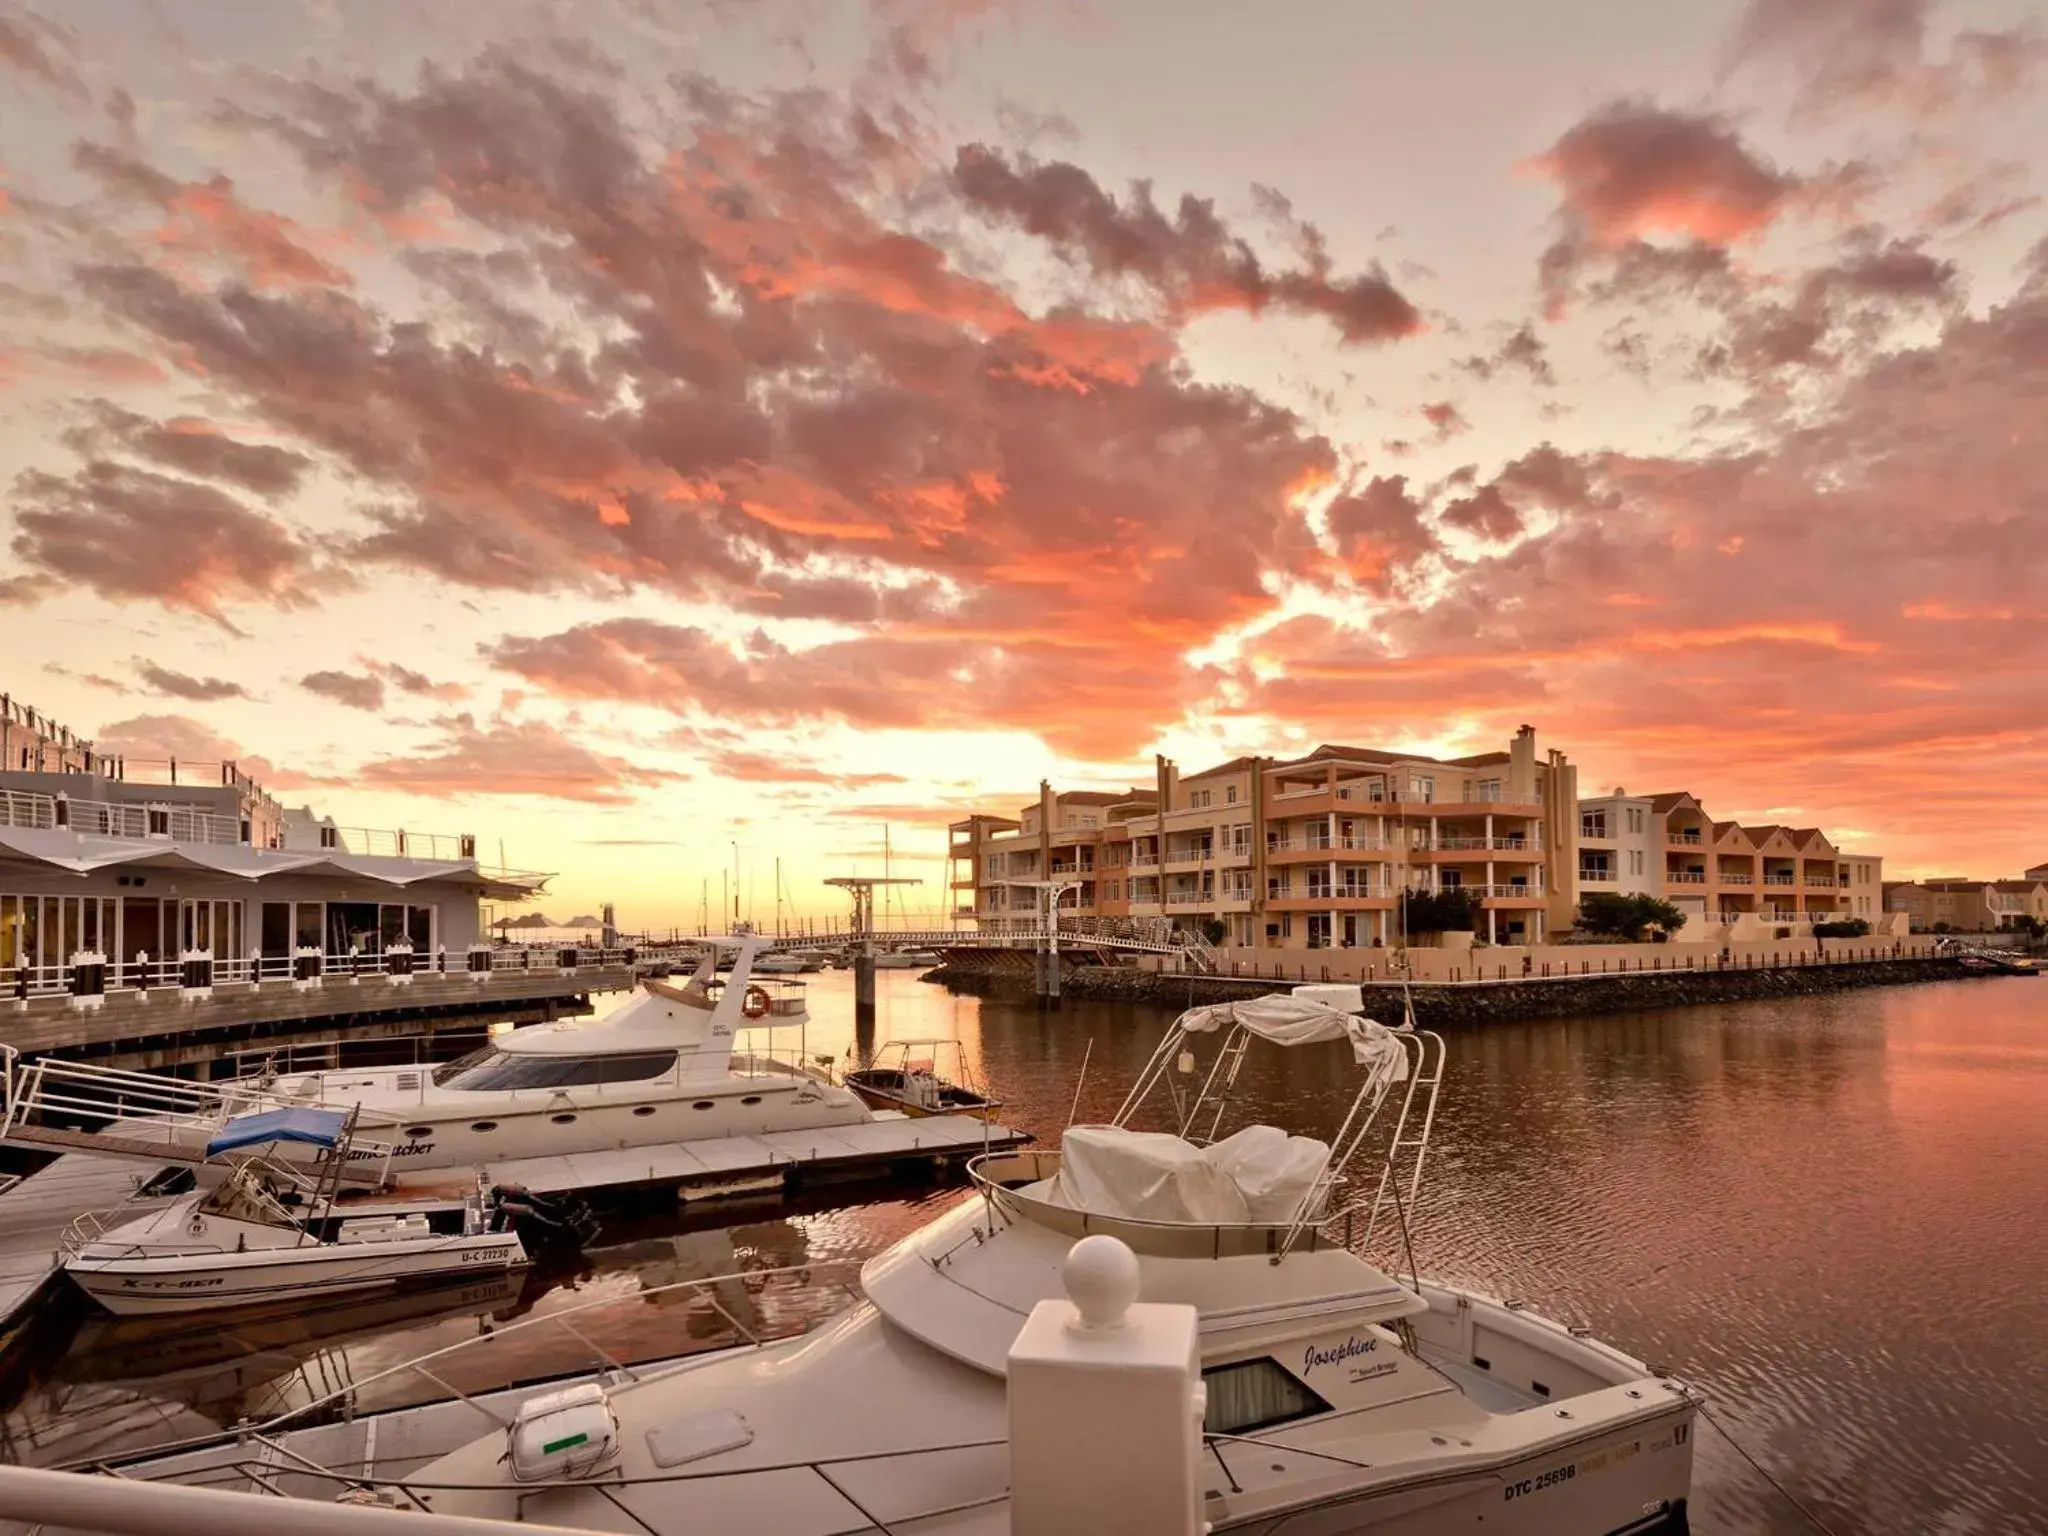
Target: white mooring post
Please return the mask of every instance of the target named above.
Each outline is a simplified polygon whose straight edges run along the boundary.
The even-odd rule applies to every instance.
[[[1062,1271],[1068,1300],[1038,1302],[1009,1352],[1007,1369],[1012,1534],[1019,1536],[1202,1536],[1200,1469],[1204,1407],[1196,1311],[1185,1305],[1136,1304],[1140,1268],[1130,1249],[1114,1237],[1098,1233],[1073,1245]]]

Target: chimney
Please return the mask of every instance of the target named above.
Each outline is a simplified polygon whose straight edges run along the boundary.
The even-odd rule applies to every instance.
[[[1155,754],[1156,785],[1160,815],[1173,809],[1179,781],[1177,766],[1162,754]]]

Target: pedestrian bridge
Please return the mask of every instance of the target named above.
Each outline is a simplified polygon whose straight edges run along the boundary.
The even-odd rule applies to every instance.
[[[852,948],[870,942],[879,950],[963,947],[1046,948],[1051,936],[1045,928],[995,933],[964,932],[959,930],[882,931],[867,935],[847,930],[770,939],[763,951]],[[1176,933],[1171,939],[1086,933],[1060,929],[1056,937],[1061,948],[1110,949],[1159,954],[1209,953],[1209,947],[1198,938]]]

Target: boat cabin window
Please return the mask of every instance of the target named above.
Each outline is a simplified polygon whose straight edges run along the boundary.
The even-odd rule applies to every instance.
[[[1207,1433],[1240,1435],[1329,1411],[1329,1403],[1269,1357],[1207,1368],[1202,1373],[1207,1395],[1204,1429]]]
[[[586,1056],[520,1054],[488,1046],[434,1069],[435,1086],[464,1091],[496,1091],[563,1087],[649,1080],[666,1076],[674,1070],[678,1054],[674,1049]]]

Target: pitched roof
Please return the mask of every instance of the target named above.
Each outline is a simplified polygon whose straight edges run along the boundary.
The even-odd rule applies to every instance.
[[[1674,808],[1682,802],[1689,802],[1697,809],[1700,803],[1690,792],[1680,791],[1649,796],[1654,812],[1664,813]]]
[[[1142,790],[1134,788],[1120,792],[1084,791],[1070,791],[1056,792],[1055,799],[1061,803],[1102,806],[1117,805],[1137,801],[1151,802],[1157,799],[1156,790]]]
[[[1182,775],[1180,782],[1184,783],[1212,777],[1245,772],[1256,766],[1258,758],[1249,756],[1241,756],[1196,773]]]
[[[1504,751],[1494,751],[1486,753],[1450,759],[1448,761],[1452,766],[1471,767],[1492,766],[1511,762],[1511,753]]]
[[[1289,767],[1307,763],[1338,759],[1365,762],[1377,765],[1387,765],[1407,761],[1430,762],[1435,760],[1415,756],[1391,753],[1384,750],[1326,743],[1300,758],[1289,760],[1276,766]]]
[[[2039,880],[2019,879],[1991,881],[1993,888],[2003,892],[2033,892],[2041,888],[2045,882]]]

